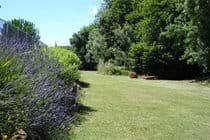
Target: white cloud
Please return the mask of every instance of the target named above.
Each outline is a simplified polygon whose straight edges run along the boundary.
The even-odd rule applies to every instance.
[[[95,6],[91,8],[90,14],[92,15],[96,15],[98,12],[98,8],[99,10],[98,6]]]

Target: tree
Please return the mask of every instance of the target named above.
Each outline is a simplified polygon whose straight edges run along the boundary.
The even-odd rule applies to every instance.
[[[88,48],[86,58],[92,58],[97,62],[101,59],[106,62],[110,61],[115,65],[128,67],[126,68],[131,68],[137,72],[148,74],[156,75],[162,78],[183,78],[197,76],[202,72],[207,73],[210,69],[210,40],[209,42],[210,34],[210,0],[138,0],[105,0],[105,1],[96,18],[96,23],[95,30],[91,34],[89,40],[84,43]]]
[[[127,21],[126,20],[126,15],[130,12],[132,11],[132,4],[133,0],[106,0],[104,5],[102,8],[99,12],[97,16],[96,22],[98,26],[100,32],[105,38],[108,46],[113,46],[115,42],[114,35],[114,30],[121,28],[122,28]]]
[[[99,32],[97,29],[93,29],[90,33],[89,38],[89,40],[86,47],[87,49],[86,59],[88,62],[92,62],[99,63],[99,61],[103,61],[103,62],[107,61],[108,58],[107,57],[108,54],[107,49],[107,45],[105,39]]]
[[[40,38],[39,33],[39,31],[32,22],[22,19],[14,19],[10,21],[11,24],[19,29],[20,29],[19,32],[19,33],[18,37],[21,38],[28,38],[34,41],[34,42],[38,42]],[[25,33],[20,33],[23,31]]]
[[[137,43],[132,45],[129,50],[129,56],[132,60],[133,58],[133,63],[131,63],[131,66],[130,66],[132,70],[136,72],[141,74],[145,73],[144,66],[144,56],[145,54],[148,50],[148,45],[145,43],[144,43],[140,42],[142,43]]]
[[[75,52],[79,57],[82,63],[81,65],[81,69],[95,69],[96,65],[95,63],[87,62],[85,57],[87,54],[87,50],[86,46],[89,40],[89,35],[91,31],[95,28],[95,25],[93,24],[86,27],[84,27],[77,33],[73,34],[72,38],[70,38],[70,42],[71,46],[75,49]]]
[[[112,32],[114,32],[114,43],[113,47],[115,51],[114,50],[114,54],[115,64],[119,66],[123,66],[128,67],[130,62],[129,58],[128,57],[128,53],[131,46],[136,40],[136,38],[135,33],[132,26],[126,23],[123,27],[116,29]]]
[[[188,60],[188,63],[193,64],[198,64],[203,67],[205,71],[210,71],[210,40],[209,42],[210,34],[210,1],[208,0],[186,0],[184,4],[185,9],[184,10],[186,17],[186,26],[187,30],[186,43],[187,47],[185,53],[184,58]]]

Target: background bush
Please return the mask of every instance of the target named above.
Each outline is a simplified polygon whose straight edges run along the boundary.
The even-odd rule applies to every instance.
[[[129,69],[128,71],[125,67],[115,66],[114,64],[110,62],[105,62],[107,63],[100,62],[98,66],[98,72],[102,74],[111,75],[128,75],[129,73]]]
[[[82,63],[87,64],[86,62],[94,62],[100,65],[98,60],[103,60],[105,64],[111,61],[117,66],[125,67],[139,73],[148,75],[154,75],[164,79],[177,79],[194,78],[201,75],[209,75],[210,71],[210,43],[209,39],[210,35],[210,9],[209,0],[180,0],[182,1],[173,0],[169,1],[165,0],[105,0],[103,5],[99,11],[93,24],[83,28],[70,39],[72,47],[75,48],[77,54],[81,56]],[[84,56],[90,59],[83,59]],[[88,66],[94,68],[92,64]]]
[[[129,57],[133,58],[133,63],[130,67],[135,71],[141,74],[157,75],[159,77],[157,78],[166,79],[179,79],[192,78],[199,75],[201,72],[201,68],[198,67],[200,66],[188,64],[185,60],[180,59],[182,53],[178,53],[180,52],[180,50],[172,49],[170,49],[163,47],[165,46],[153,44],[155,45],[148,45],[147,43],[143,43],[139,42],[141,43],[133,44],[129,51]]]
[[[149,46],[145,43],[136,43],[138,44],[133,44],[130,49],[129,52],[129,56],[133,61],[134,62],[130,64],[130,66],[132,70],[137,72],[141,74],[145,73],[144,65],[145,65],[144,61],[145,57],[145,53],[149,51],[149,50],[147,49],[151,47]]]

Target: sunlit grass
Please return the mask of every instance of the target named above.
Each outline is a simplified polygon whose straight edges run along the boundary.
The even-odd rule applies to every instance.
[[[82,81],[89,83],[91,87],[83,89],[85,97],[82,100],[83,104],[91,108],[93,111],[82,117],[86,118],[74,130],[74,139],[77,140],[152,140],[150,139],[159,140],[199,140],[197,139],[208,140],[210,137],[210,88],[198,84],[185,81],[149,81],[137,79],[138,80],[132,80],[127,77],[121,76],[110,76],[100,75],[95,72],[82,72]]]

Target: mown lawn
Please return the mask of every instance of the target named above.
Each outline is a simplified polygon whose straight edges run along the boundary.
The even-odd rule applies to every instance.
[[[82,99],[82,103],[86,106],[90,108],[90,112],[83,116],[83,121],[74,128],[74,139],[77,140],[210,140],[210,88],[197,84],[184,81],[149,81],[137,79],[138,80],[132,80],[127,77],[121,76],[106,76],[98,74],[95,72],[82,72],[82,81],[90,84],[90,87],[83,89],[85,95]]]

